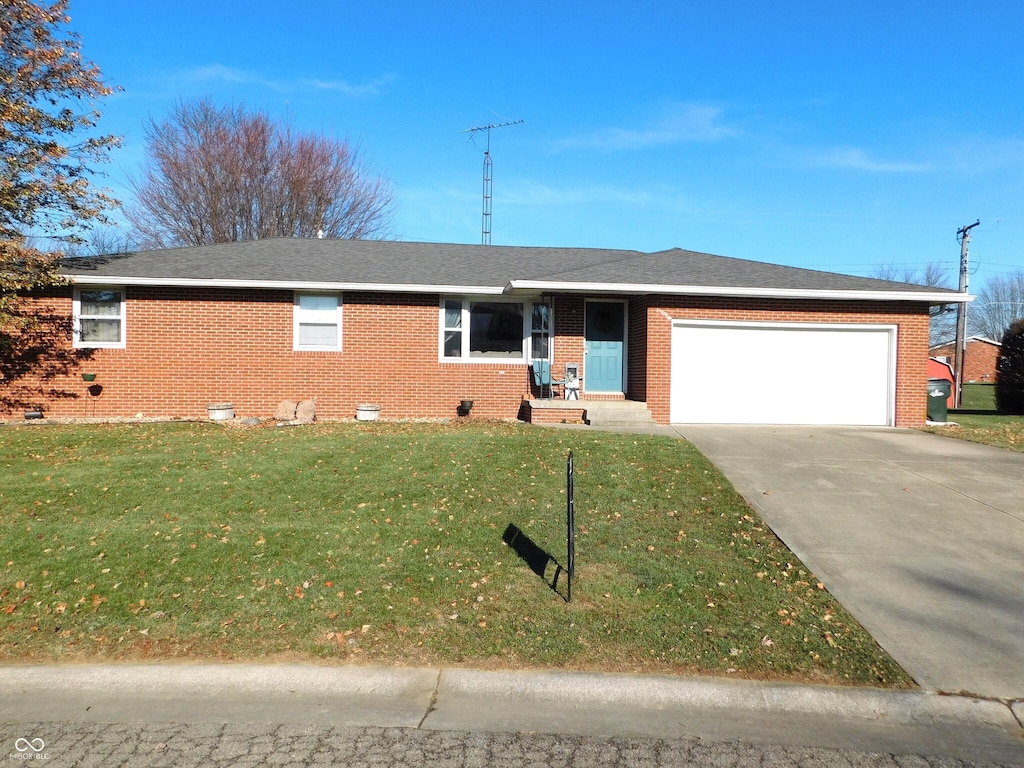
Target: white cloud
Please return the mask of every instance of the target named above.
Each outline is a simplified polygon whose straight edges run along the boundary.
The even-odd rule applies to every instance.
[[[315,90],[322,90],[337,91],[349,96],[359,97],[376,95],[396,78],[392,75],[386,75],[364,84],[352,84],[342,80],[325,80],[313,79],[296,81],[300,87],[308,87]]]
[[[836,147],[817,151],[811,151],[804,154],[803,161],[808,165],[821,168],[842,169],[861,171],[872,173],[920,173],[929,171],[933,169],[930,164],[917,162],[882,160],[872,157],[866,150],[856,147]]]
[[[565,206],[595,205],[612,204],[626,207],[651,205],[656,196],[651,190],[605,185],[599,185],[579,187],[557,187],[538,182],[517,180],[512,180],[496,195],[503,203],[549,209]]]
[[[564,139],[556,143],[556,149],[599,149],[609,151],[625,151],[685,143],[704,142],[714,142],[733,137],[739,133],[737,129],[722,122],[724,109],[710,105],[695,103],[678,103],[671,106],[664,115],[645,126],[633,127],[610,127],[594,132]]]
[[[381,76],[370,82],[359,84],[354,84],[341,79],[327,80],[312,78],[282,79],[265,77],[260,73],[219,64],[211,64],[181,73],[177,78],[197,82],[213,82],[257,85],[277,92],[290,94],[301,91],[332,91],[355,97],[363,97],[375,95],[396,78],[391,75]]]

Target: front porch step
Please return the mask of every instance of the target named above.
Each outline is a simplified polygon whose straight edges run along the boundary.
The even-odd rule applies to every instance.
[[[656,425],[645,402],[622,400],[592,400],[584,398],[579,400],[549,399],[536,399],[524,400],[523,404],[525,409],[522,418],[534,423],[584,423],[598,427],[616,427],[647,426]]]
[[[637,401],[587,401],[584,413],[584,421],[591,426],[600,427],[620,427],[654,425],[655,423],[646,403]]]

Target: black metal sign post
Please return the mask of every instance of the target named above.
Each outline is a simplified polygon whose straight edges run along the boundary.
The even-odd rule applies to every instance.
[[[570,449],[567,461],[567,573],[568,577],[566,602],[571,602],[572,588],[572,583],[574,576],[575,547],[574,502],[574,481],[573,454]]]

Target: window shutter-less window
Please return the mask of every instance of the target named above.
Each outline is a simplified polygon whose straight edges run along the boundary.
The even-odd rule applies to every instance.
[[[341,345],[339,299],[337,295],[324,295],[302,294],[296,297],[295,312],[296,316],[295,349],[339,349]]]

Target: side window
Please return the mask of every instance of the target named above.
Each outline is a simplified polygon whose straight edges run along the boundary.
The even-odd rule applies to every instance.
[[[337,351],[342,348],[341,298],[337,295],[327,294],[298,294],[294,295],[294,336],[293,349],[298,350],[322,350]]]
[[[551,359],[551,354],[550,344],[551,340],[551,310],[550,305],[543,303],[534,303],[532,307],[531,320],[531,357],[535,359]]]
[[[459,300],[446,300],[443,305],[442,331],[443,337],[442,346],[442,356],[446,358],[457,358],[462,357],[463,329],[462,316],[463,302]]]
[[[120,288],[76,288],[74,292],[73,307],[73,345],[78,348],[125,348],[125,297],[124,290]]]

